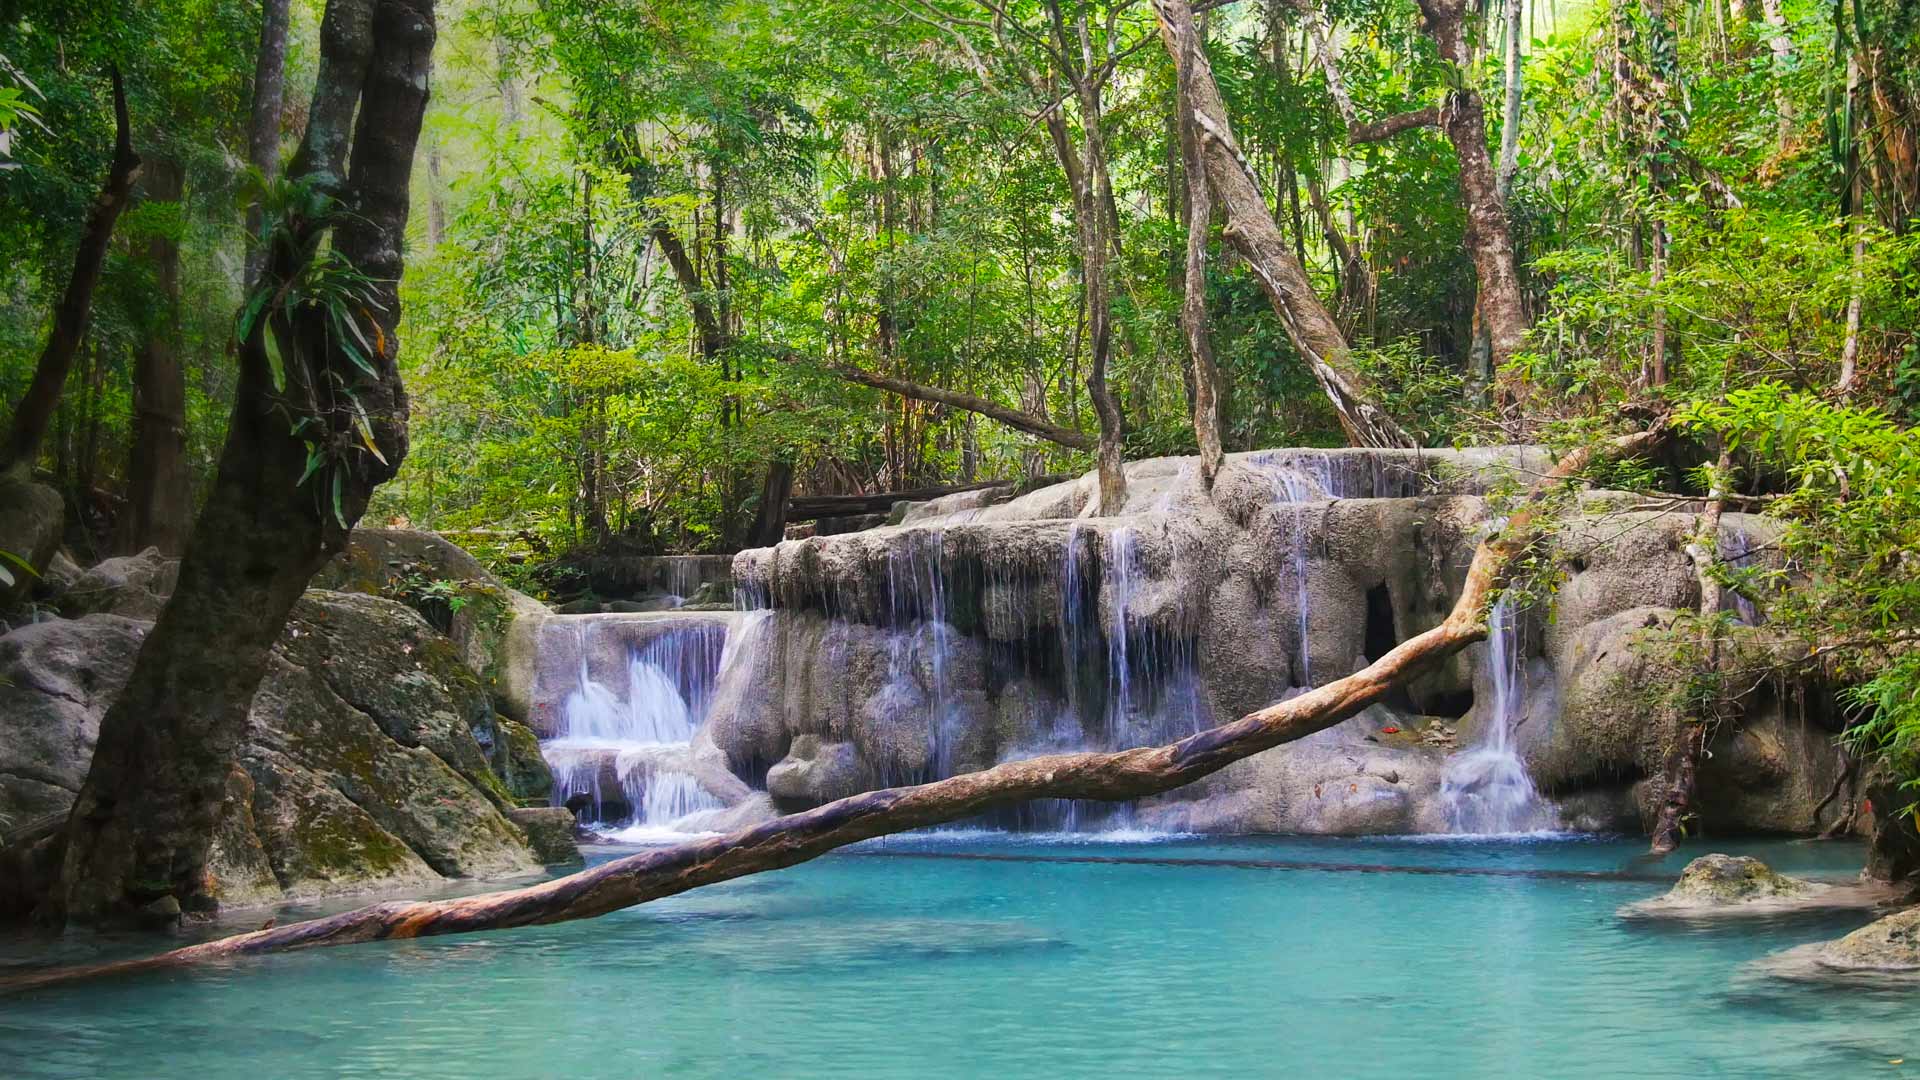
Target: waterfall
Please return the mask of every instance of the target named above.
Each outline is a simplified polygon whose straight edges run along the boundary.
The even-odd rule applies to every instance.
[[[661,627],[656,623],[581,616],[546,629],[569,629],[578,658],[576,682],[561,704],[558,734],[541,745],[554,777],[553,801],[562,806],[582,795],[589,801],[584,820],[599,825],[663,831],[690,813],[722,808],[723,804],[703,788],[695,777],[673,766],[687,760],[695,730],[708,709],[731,641],[723,625],[707,621]],[[625,642],[625,684],[620,690],[594,677],[591,662],[594,646],[612,644],[616,650]],[[625,818],[606,820],[604,807],[622,803],[629,809]],[[653,631],[644,641],[632,644],[627,636],[638,630]]]
[[[1295,585],[1298,626],[1298,685],[1305,689],[1313,686],[1310,663],[1310,572],[1308,553],[1311,539],[1305,504],[1338,497],[1331,460],[1327,454],[1294,453],[1270,474],[1275,502],[1287,506],[1290,512],[1288,535],[1290,566]],[[1273,456],[1269,456],[1262,463],[1274,464]]]
[[[1475,835],[1526,833],[1551,828],[1555,821],[1552,806],[1540,798],[1513,744],[1513,726],[1518,722],[1525,701],[1524,670],[1511,600],[1504,593],[1492,608],[1487,646],[1492,692],[1492,714],[1477,745],[1450,758],[1442,782],[1441,797],[1451,832]]]

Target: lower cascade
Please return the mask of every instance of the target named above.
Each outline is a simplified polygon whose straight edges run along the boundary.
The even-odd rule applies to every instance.
[[[1507,835],[1539,831],[1553,827],[1555,812],[1540,796],[1514,745],[1514,727],[1523,719],[1526,700],[1525,675],[1512,601],[1504,594],[1491,609],[1487,647],[1492,710],[1479,744],[1449,758],[1442,782],[1441,795],[1450,832],[1473,835]]]

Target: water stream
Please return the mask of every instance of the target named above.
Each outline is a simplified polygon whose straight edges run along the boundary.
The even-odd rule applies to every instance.
[[[1504,593],[1491,609],[1486,647],[1493,705],[1478,744],[1450,758],[1442,783],[1442,798],[1452,832],[1479,835],[1512,835],[1550,829],[1554,823],[1554,810],[1539,795],[1514,744],[1514,727],[1524,718],[1526,697],[1525,668],[1513,604]]]

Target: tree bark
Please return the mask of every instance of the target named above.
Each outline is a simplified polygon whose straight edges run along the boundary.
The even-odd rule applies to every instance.
[[[332,251],[372,281],[373,303],[361,311],[375,374],[367,376],[347,353],[324,312],[301,305],[260,317],[239,350],[240,374],[231,424],[212,489],[189,542],[175,591],[143,644],[125,688],[104,717],[92,764],[69,819],[60,887],[40,913],[47,921],[170,923],[183,911],[212,908],[206,864],[226,774],[247,727],[248,711],[273,645],[309,579],[345,542],[374,488],[393,474],[406,450],[407,401],[399,379],[394,337],[410,174],[426,98],[434,29],[432,0],[330,0],[322,24],[319,69],[307,131],[291,172],[351,210],[287,223],[284,241],[273,245],[262,288],[292,281],[330,230]],[[312,439],[330,464],[302,483]],[[278,377],[265,340],[271,331],[281,344]]]
[[[1349,122],[1348,141],[1353,144],[1363,144],[1383,141],[1407,131],[1438,125],[1442,117],[1442,109],[1436,105],[1393,115],[1376,121],[1366,122]]]
[[[1525,0],[1505,0],[1505,59],[1504,67],[1505,97],[1502,117],[1501,148],[1498,172],[1498,190],[1504,206],[1511,203],[1513,183],[1517,173],[1519,132],[1523,100],[1523,77],[1522,28]]]
[[[262,0],[262,19],[248,128],[250,165],[259,172],[263,181],[270,182],[278,177],[280,137],[283,108],[290,0]],[[245,284],[251,290],[265,265],[265,249],[262,242],[263,210],[257,199],[248,209],[247,224],[248,239]]]
[[[1350,443],[1365,447],[1414,447],[1417,442],[1373,401],[1373,388],[1351,360],[1349,347],[1335,320],[1320,301],[1263,199],[1251,170],[1234,139],[1223,101],[1204,48],[1182,51],[1180,27],[1191,26],[1193,14],[1188,0],[1153,0],[1162,40],[1189,88],[1188,110],[1200,138],[1210,192],[1220,200],[1226,219],[1224,236],[1244,257],[1265,290],[1290,339],[1332,403]]]
[[[769,464],[764,476],[756,515],[746,539],[748,546],[765,547],[777,544],[783,539],[788,512],[788,506],[793,484],[793,469],[790,462],[776,461]]]
[[[179,243],[174,235],[162,234],[148,239],[144,256],[153,274],[160,313],[146,331],[135,360],[133,382],[133,436],[128,459],[128,508],[123,547],[132,552],[155,546],[165,555],[178,556],[184,551],[192,515],[191,483],[186,460],[186,387],[179,351],[180,314]],[[157,203],[180,203],[184,187],[184,169],[173,159],[150,161],[143,172],[142,198]]]
[[[1188,59],[1177,66],[1176,91],[1177,122],[1187,193],[1187,234],[1181,319],[1188,343],[1193,372],[1193,423],[1200,456],[1202,481],[1210,489],[1224,461],[1221,409],[1221,376],[1211,348],[1206,299],[1206,265],[1207,241],[1212,219],[1212,204],[1199,137],[1189,102],[1196,65],[1192,61],[1192,53],[1203,47],[1201,23],[1194,19],[1180,29],[1179,48]]]
[[[0,448],[0,470],[33,470],[76,354],[87,333],[92,315],[92,302],[117,219],[131,200],[132,184],[141,164],[131,145],[130,125],[123,82],[117,67],[111,73],[116,132],[114,152],[105,181],[88,214],[69,280],[54,313],[49,339],[38,360],[31,383],[16,408],[5,448]]]
[[[863,793],[732,834],[643,852],[540,885],[451,900],[383,903],[329,917],[248,933],[134,960],[47,970],[0,980],[0,990],[17,991],[82,980],[314,947],[474,932],[590,918],[715,883],[797,864],[865,839],[966,818],[997,806],[1045,798],[1128,800],[1172,790],[1269,748],[1299,739],[1350,717],[1487,634],[1485,615],[1491,595],[1504,584],[1512,562],[1540,539],[1541,498],[1578,475],[1599,453],[1611,457],[1644,454],[1665,439],[1661,427],[1573,451],[1537,482],[1509,518],[1507,529],[1483,541],[1476,551],[1461,594],[1443,623],[1402,643],[1352,675],[1168,745],[1119,751],[1053,755],[1016,761],[926,784]]]
[[[1484,104],[1479,93],[1468,83],[1450,92],[1439,120],[1455,150],[1462,198],[1466,209],[1465,244],[1474,263],[1478,288],[1475,310],[1487,350],[1479,373],[1484,384],[1522,348],[1528,327],[1509,227],[1507,209],[1497,172],[1488,150]],[[1435,43],[1441,57],[1465,76],[1471,72],[1474,60],[1467,32],[1468,9],[1466,0],[1420,0],[1427,34]]]
[[[869,372],[843,363],[833,369],[844,379],[917,400],[943,404],[983,415],[1021,431],[1073,449],[1094,450],[1099,440],[1081,431],[1062,426],[978,396]]]
[[[1699,717],[1683,717],[1663,767],[1663,796],[1650,841],[1650,854],[1665,855],[1676,849],[1690,813],[1697,782],[1698,768],[1711,732],[1720,719],[1721,701],[1717,689]],[[1713,489],[1695,527],[1698,539],[1687,547],[1700,591],[1698,636],[1706,678],[1712,679],[1719,668],[1719,614],[1724,592],[1713,571],[1718,560],[1717,551],[1719,527],[1726,500],[1726,484],[1731,465],[1731,455],[1723,449],[1718,458]]]

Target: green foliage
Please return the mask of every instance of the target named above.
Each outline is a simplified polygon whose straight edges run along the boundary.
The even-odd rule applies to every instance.
[[[1920,729],[1920,551],[1920,431],[1897,424],[1875,409],[1840,405],[1771,381],[1688,404],[1677,417],[1695,431],[1712,433],[1765,468],[1780,469],[1786,491],[1768,510],[1787,524],[1781,547],[1787,566],[1743,587],[1767,589],[1769,624],[1798,638],[1810,663],[1818,662],[1843,683],[1856,683],[1847,693],[1863,717],[1850,736],[1860,747],[1880,753],[1908,775],[1920,778],[1920,761],[1914,754]]]

